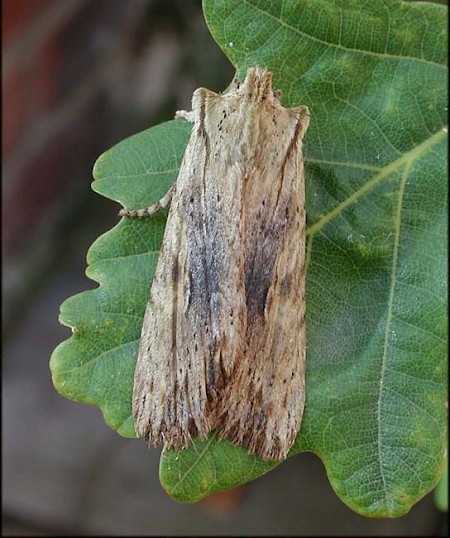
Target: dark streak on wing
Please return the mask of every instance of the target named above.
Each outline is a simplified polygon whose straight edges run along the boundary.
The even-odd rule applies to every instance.
[[[171,355],[172,359],[172,375],[174,379],[173,388],[173,398],[168,405],[168,410],[169,414],[173,411],[173,421],[176,422],[177,418],[178,396],[178,382],[176,381],[178,373],[177,337],[178,306],[178,290],[179,280],[175,278],[172,283],[173,284],[172,305],[172,351]],[[177,253],[176,257],[173,263],[172,272],[172,277],[174,276],[174,272],[178,272],[178,266],[179,262]]]
[[[286,197],[285,182],[285,165],[291,158],[302,127],[301,120],[297,120],[294,132],[285,151],[284,157],[279,170],[278,189],[275,203],[271,213],[267,207],[264,214],[265,220],[258,223],[259,230],[251,230],[253,244],[249,244],[249,256],[245,264],[245,284],[247,308],[250,316],[256,314],[263,315],[265,310],[268,291],[273,283],[274,273],[279,255],[283,247],[283,241],[294,222],[291,204],[291,199]],[[286,281],[284,289],[287,294],[290,287],[290,283]]]
[[[204,359],[207,369],[205,373],[207,381],[208,393],[213,393],[221,377],[220,361],[216,364],[215,356],[220,343],[217,338],[217,331],[213,331],[217,323],[217,319],[220,315],[220,281],[222,277],[224,244],[221,230],[217,223],[221,218],[219,214],[221,210],[215,183],[205,176],[208,166],[202,166],[197,173],[202,175],[201,180],[192,182],[192,187],[186,194],[189,210],[187,216],[187,254],[189,270],[190,288],[188,310],[187,315],[197,318],[195,324],[200,332],[203,351],[205,355]],[[206,161],[210,160],[210,147],[207,133],[201,120],[198,128],[206,149]],[[204,104],[202,104],[201,117],[204,112]]]
[[[296,145],[297,140],[300,134],[300,131],[303,126],[303,125],[300,119],[297,119],[297,123],[296,124],[294,133],[291,139],[288,147],[286,152],[285,159],[284,159],[281,171],[282,176],[284,177],[284,173],[286,164],[290,158],[292,152]]]
[[[254,238],[255,242],[255,246],[250,250],[251,258],[247,259],[245,273],[245,281],[246,299],[249,315],[256,314],[263,315],[264,313],[268,291],[273,282],[274,273],[281,248],[283,244],[283,238],[286,234],[288,221],[283,214],[282,208],[277,207],[272,218],[269,216],[264,224],[260,234]]]
[[[187,252],[189,271],[190,286],[189,307],[200,319],[203,325],[209,324],[209,298],[206,261],[207,263],[205,240],[203,230],[203,213],[200,201],[201,200],[198,185],[191,190],[191,197],[195,200],[193,213],[188,215],[189,221],[187,225]]]

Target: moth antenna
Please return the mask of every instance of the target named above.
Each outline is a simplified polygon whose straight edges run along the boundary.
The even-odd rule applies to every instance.
[[[154,214],[158,211],[168,206],[173,196],[175,189],[176,182],[174,183],[164,197],[162,198],[156,203],[149,207],[137,210],[128,210],[124,208],[119,211],[119,216],[123,217],[136,218],[141,218],[148,217]]]

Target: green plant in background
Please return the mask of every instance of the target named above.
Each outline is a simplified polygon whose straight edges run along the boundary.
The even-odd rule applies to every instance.
[[[444,474],[439,482],[439,483],[435,490],[435,501],[437,506],[439,510],[444,511],[448,511],[448,468],[446,468]]]
[[[308,322],[307,403],[301,431],[290,454],[311,450],[322,459],[336,494],[357,513],[374,517],[400,517],[437,484],[445,466],[447,412],[446,407],[446,187],[447,49],[446,8],[438,5],[387,0],[364,2],[357,0],[203,0],[203,10],[210,31],[241,77],[249,66],[260,65],[273,71],[275,88],[281,89],[284,106],[308,105],[312,118],[305,142],[308,235],[307,250],[307,316]],[[60,321],[74,330],[71,338],[57,347],[50,362],[56,390],[68,398],[100,406],[107,423],[125,437],[135,436],[131,415],[131,396],[141,325],[164,228],[166,212],[141,221],[122,219],[117,226],[97,240],[89,251],[87,276],[100,283],[98,288],[70,298],[61,307]],[[93,190],[131,209],[150,205],[163,196],[176,177],[191,126],[180,120],[168,122],[129,138],[102,155],[95,164]],[[159,477],[169,496],[188,503],[256,478],[275,466],[212,436],[181,451],[162,451]]]

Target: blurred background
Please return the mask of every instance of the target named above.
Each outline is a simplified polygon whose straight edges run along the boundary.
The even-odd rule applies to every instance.
[[[58,323],[59,306],[68,296],[97,286],[84,276],[86,251],[95,239],[117,223],[119,206],[95,194],[90,188],[92,166],[99,155],[116,143],[134,133],[172,118],[175,110],[189,107],[193,90],[201,85],[220,92],[233,78],[234,69],[209,34],[203,18],[200,0],[6,0],[2,1],[3,146],[3,328],[2,485],[3,535],[308,535],[446,536],[447,518],[435,508],[433,495],[426,496],[405,517],[393,520],[374,520],[360,517],[345,506],[332,491],[321,461],[310,453],[291,458],[260,479],[232,491],[214,495],[195,505],[181,505],[168,498],[158,480],[159,450],[148,450],[143,442],[124,439],[106,426],[98,409],[63,399],[54,390],[47,362],[54,348],[72,333]]]

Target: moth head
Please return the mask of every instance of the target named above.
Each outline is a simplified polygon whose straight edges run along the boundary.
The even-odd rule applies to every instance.
[[[272,100],[276,98],[272,89],[272,73],[265,68],[255,67],[251,67],[247,70],[247,74],[244,81],[241,86],[242,92],[251,100],[257,103],[267,99]]]

